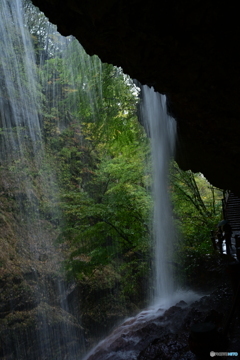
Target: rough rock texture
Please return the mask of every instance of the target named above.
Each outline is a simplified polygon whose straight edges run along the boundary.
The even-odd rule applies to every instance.
[[[239,36],[239,26],[238,13],[234,3],[227,4],[223,1],[211,0],[158,0],[104,0],[72,1],[48,0],[32,0],[58,27],[63,36],[71,34],[77,37],[88,53],[99,55],[102,60],[122,67],[125,72],[143,84],[153,85],[156,90],[167,95],[170,113],[177,119],[179,136],[178,161],[183,168],[202,172],[215,185],[221,188],[227,188],[239,193],[240,171],[238,165],[240,150],[239,140],[240,136],[240,125],[239,121],[240,109],[239,95],[240,91],[240,54],[237,47]]]
[[[15,179],[12,172],[8,170],[1,163],[0,170],[0,360],[47,360],[80,359],[85,351],[103,336],[109,333],[112,328],[131,314],[139,312],[138,306],[143,309],[146,304],[142,301],[126,300],[121,297],[121,289],[119,285],[119,276],[110,265],[94,271],[94,276],[86,277],[77,282],[66,278],[62,268],[62,262],[69,251],[68,243],[57,244],[56,240],[59,232],[55,219],[51,223],[48,210],[39,217],[31,216],[27,206],[27,197],[19,181]],[[40,194],[35,186],[32,196],[35,202],[39,204]]]
[[[74,315],[79,314],[80,320],[85,333],[86,347],[89,349],[101,339],[107,336],[112,329],[116,327],[116,324],[122,323],[129,316],[139,313],[139,310],[146,307],[146,301],[138,302],[140,301],[133,302],[131,299],[123,298],[119,284],[119,277],[109,265],[94,272],[94,276],[87,277],[80,280],[72,292],[68,295],[67,300],[70,312]],[[143,298],[145,297],[143,293]]]
[[[120,360],[124,359],[133,360],[196,360],[197,358],[194,353],[199,353],[199,346],[203,356],[198,357],[199,360],[203,360],[210,359],[210,351],[232,351],[239,352],[240,348],[239,340],[233,339],[229,342],[227,337],[223,334],[222,330],[232,305],[232,295],[228,288],[222,286],[217,289],[209,296],[205,296],[188,306],[183,300],[171,307],[164,313],[162,309],[157,310],[154,315],[150,312],[144,311],[134,318],[128,320],[120,326],[108,337],[98,344],[96,348],[89,353],[85,360]],[[201,323],[210,323],[215,325],[217,331],[212,334],[209,333],[207,340],[202,341],[202,337],[196,341],[189,341],[190,330],[194,324],[199,324]],[[238,326],[235,321],[232,325],[229,332],[231,334],[234,326]],[[205,346],[207,350],[205,354]],[[209,352],[208,347],[211,349]]]
[[[31,219],[31,231],[27,231],[27,223],[28,217],[25,213],[20,211],[18,199],[26,197],[17,183],[13,181],[9,172],[3,170],[1,165],[0,188],[0,359],[5,360],[23,359],[28,360],[41,360],[46,359],[57,360],[69,358],[73,359],[79,359],[85,349],[84,332],[76,312],[72,316],[66,303],[67,298],[75,288],[75,284],[66,281],[60,270],[62,258],[62,249],[53,245],[58,234],[54,225],[43,219]],[[37,230],[41,227],[41,237]]]

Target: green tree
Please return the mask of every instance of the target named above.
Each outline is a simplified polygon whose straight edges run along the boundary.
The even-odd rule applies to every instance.
[[[123,139],[129,139],[128,134],[116,138],[113,133],[112,147],[108,143],[100,142],[98,137],[92,131],[92,139],[86,125],[87,135],[80,145],[74,145],[74,136],[67,146],[62,149],[65,170],[63,170],[65,187],[62,204],[66,221],[64,231],[64,238],[71,239],[73,250],[67,267],[77,277],[92,273],[97,268],[111,264],[122,277],[122,282],[125,292],[129,295],[134,292],[139,292],[141,287],[141,279],[149,273],[149,246],[150,242],[149,215],[151,204],[151,199],[146,189],[146,182],[144,168],[144,159],[148,148],[146,136],[142,132],[142,138],[138,139],[140,129],[136,130],[139,126],[136,117],[131,121],[136,124],[131,127],[126,126],[126,132],[133,132],[134,141],[123,144]],[[131,291],[129,280],[132,276]],[[76,135],[76,124],[73,131]],[[143,145],[145,137],[145,148]]]
[[[66,45],[66,49],[58,57],[47,60],[41,69],[42,77],[47,79],[47,84],[42,87],[45,98],[44,117],[44,132],[46,147],[56,170],[58,178],[64,222],[60,238],[71,246],[72,252],[67,265],[67,270],[77,278],[91,275],[98,269],[109,266],[121,277],[122,292],[132,294],[140,299],[143,284],[149,273],[149,252],[150,242],[149,215],[151,204],[151,199],[146,188],[147,177],[144,167],[146,157],[149,151],[148,140],[136,116],[137,93],[134,85],[119,69],[107,64],[101,64],[97,57],[89,57],[75,39],[71,38]]]
[[[174,162],[171,169],[171,185],[175,219],[180,235],[179,241],[175,245],[175,257],[184,269],[184,271],[189,278],[193,277],[200,276],[199,270],[209,257],[214,256],[215,252],[211,240],[211,230],[215,231],[218,223],[221,217],[221,207],[222,191],[213,187],[200,173],[195,174],[190,171],[183,171]]]

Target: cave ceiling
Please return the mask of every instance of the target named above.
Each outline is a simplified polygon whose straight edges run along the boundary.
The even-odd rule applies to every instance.
[[[177,160],[182,168],[203,173],[213,185],[223,189],[229,189],[240,194],[240,170],[239,166],[240,152],[240,103],[239,99],[240,89],[240,57],[238,47],[240,25],[236,3],[210,0],[94,0],[32,0],[46,15],[52,23],[57,24],[59,32],[64,35],[74,35],[90,55],[97,54],[103,61],[122,67],[125,73],[145,84],[154,86],[155,90],[167,96],[169,113],[177,120],[178,134]]]

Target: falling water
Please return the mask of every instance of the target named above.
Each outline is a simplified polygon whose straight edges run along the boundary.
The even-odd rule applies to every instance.
[[[9,154],[13,155],[13,152],[19,152],[23,155],[23,144],[22,139],[27,135],[36,153],[37,149],[40,132],[40,122],[38,114],[39,107],[38,90],[36,86],[36,72],[34,54],[30,39],[23,22],[21,1],[12,1],[2,0],[0,6],[1,15],[0,30],[0,49],[1,53],[0,74],[0,81],[1,85],[0,100],[1,127],[2,133],[1,150],[1,154]]]
[[[24,281],[24,286],[27,280],[35,287],[37,299],[29,299],[29,306],[37,322],[32,332],[14,333],[15,338],[11,340],[0,349],[10,353],[10,347],[14,348],[15,359],[31,359],[33,347],[39,352],[37,359],[49,359],[54,360],[79,358],[80,348],[84,348],[81,325],[69,314],[65,294],[67,290],[63,280],[50,281],[46,284],[45,280],[49,274],[45,269],[44,277],[33,265],[36,260],[43,261],[39,269],[44,265],[51,269],[55,267],[60,258],[58,254],[53,254],[55,250],[44,227],[39,208],[39,194],[48,201],[50,221],[54,216],[54,205],[57,201],[56,196],[57,189],[52,192],[52,184],[55,184],[54,175],[47,170],[48,181],[44,169],[44,150],[41,138],[41,120],[39,116],[42,101],[37,83],[36,62],[30,36],[23,21],[21,0],[2,0],[0,6],[1,17],[0,30],[0,49],[1,53],[0,72],[0,142],[1,166],[9,165],[15,181],[19,186],[18,193],[19,206],[21,210],[19,215],[27,230],[19,237],[24,239],[19,251],[28,256],[23,272],[27,270]],[[154,273],[155,283],[154,302],[164,304],[164,308],[173,304],[174,285],[170,263],[174,231],[169,194],[168,173],[169,163],[173,155],[176,129],[175,121],[166,114],[166,98],[144,85],[142,108],[143,116],[146,120],[152,146],[152,151],[154,182],[153,188],[154,196],[154,211],[155,269]],[[81,79],[77,79],[76,63],[66,71],[65,75],[72,87],[72,101],[71,113],[65,112],[70,116],[76,112],[77,95],[74,91],[80,85],[85,87],[89,105],[89,113],[97,114],[97,99],[101,94],[101,77],[90,81],[87,72],[88,64],[84,70],[84,63],[81,64]],[[48,113],[57,117],[62,110],[58,108],[58,93],[56,87],[50,86],[53,74],[49,70],[49,77],[44,86],[46,95],[50,96]],[[49,25],[47,31],[59,39],[55,49],[60,53],[70,46],[73,39],[64,39],[56,34],[56,30]],[[138,315],[136,323],[155,317],[156,308]],[[76,52],[69,53],[69,59],[65,58],[66,62],[81,57],[81,45]],[[92,67],[100,74],[101,62],[93,60]],[[95,95],[90,89],[92,81],[99,81],[93,87],[97,89]],[[36,190],[36,177],[42,186]],[[44,61],[39,58],[39,67],[44,66]],[[45,47],[50,48],[49,38]],[[23,169],[27,169],[28,174],[24,174]],[[63,122],[59,127],[65,127]],[[53,290],[49,292],[51,285]]]
[[[154,296],[153,303],[148,309],[141,312],[133,318],[128,319],[111,333],[107,338],[103,340],[94,348],[88,353],[84,360],[99,360],[112,359],[116,360],[129,359],[138,359],[143,349],[155,338],[163,331],[175,332],[174,325],[180,326],[181,322],[163,319],[167,309],[183,300],[183,304],[188,305],[200,298],[201,296],[191,291],[176,290],[173,281],[173,275],[170,264],[172,259],[173,241],[175,235],[169,191],[169,185],[168,178],[170,163],[174,153],[175,140],[176,134],[176,124],[175,120],[167,115],[166,104],[166,98],[147,86],[142,86],[141,120],[143,120],[148,133],[151,139],[152,155],[153,179],[154,214],[153,218],[154,244]],[[152,358],[155,350],[148,355]],[[145,343],[143,340],[149,337]],[[167,345],[165,350],[169,351]]]
[[[7,325],[1,324],[0,356],[6,359],[46,359],[57,360],[69,358],[76,359],[84,349],[82,328],[77,320],[68,311],[66,300],[67,295],[71,290],[66,288],[64,278],[60,274],[60,263],[62,256],[53,243],[58,234],[54,226],[54,219],[56,215],[57,191],[54,176],[45,159],[44,148],[41,136],[41,120],[39,116],[42,100],[40,93],[35,57],[31,37],[23,20],[23,5],[21,0],[0,0],[0,51],[1,55],[0,64],[0,144],[1,196],[11,202],[11,206],[1,206],[1,257],[6,268],[1,269],[1,280],[7,297],[1,305],[1,312]],[[14,289],[17,293],[14,298]],[[18,285],[18,291],[14,288]]]
[[[169,186],[168,177],[170,161],[173,157],[176,133],[176,123],[174,119],[167,115],[166,104],[166,97],[159,94],[147,86],[143,86],[142,90],[143,94],[142,113],[145,122],[151,139],[153,175],[153,188],[154,206],[153,227],[155,244],[154,249],[155,258],[154,263],[155,270],[154,275],[154,282],[155,286],[154,297],[154,302],[170,302],[174,292],[173,275],[171,269],[170,263],[172,252],[172,246],[174,235],[174,227],[170,200],[169,195]]]

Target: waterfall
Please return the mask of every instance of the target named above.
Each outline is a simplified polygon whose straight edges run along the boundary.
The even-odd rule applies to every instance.
[[[153,176],[153,192],[154,204],[153,225],[154,247],[154,302],[166,302],[166,305],[171,300],[174,292],[173,275],[169,263],[171,260],[173,241],[175,235],[171,205],[169,194],[169,181],[168,181],[170,161],[173,157],[174,151],[176,132],[176,123],[174,119],[167,115],[166,102],[166,97],[154,91],[154,89],[144,85],[142,88],[142,116],[151,140]]]
[[[39,144],[37,141],[40,135],[40,122],[38,114],[39,107],[38,90],[36,86],[36,76],[35,59],[30,37],[24,26],[22,14],[22,6],[21,1],[12,1],[2,0],[0,7],[1,14],[0,35],[1,67],[0,78],[1,90],[0,94],[1,134],[3,139],[1,142],[1,154],[7,156],[13,155],[13,151],[22,153],[24,152],[22,139],[26,136],[29,136],[31,144],[36,152]]]
[[[153,177],[152,194],[154,200],[153,225],[154,246],[153,250],[154,276],[154,280],[153,284],[154,288],[153,300],[149,308],[141,312],[132,318],[129,318],[114,330],[108,337],[103,340],[87,354],[84,360],[103,360],[109,358],[116,360],[146,358],[141,355],[147,344],[154,339],[153,344],[162,332],[171,330],[174,334],[174,321],[164,319],[165,314],[167,316],[172,313],[165,311],[172,306],[182,304],[186,306],[194,301],[198,300],[200,296],[191,291],[183,291],[176,288],[173,279],[173,272],[171,268],[171,264],[173,252],[173,244],[175,232],[169,190],[169,174],[170,162],[174,155],[176,132],[176,123],[174,119],[168,116],[166,106],[166,97],[154,91],[154,89],[147,86],[142,86],[141,89],[140,119],[144,126],[150,138],[151,146],[151,157]],[[149,353],[150,358],[155,358],[154,344]],[[168,346],[164,345],[167,350]],[[173,319],[175,315],[173,311]],[[148,338],[146,342],[143,341]]]
[[[55,247],[54,242],[58,234],[55,224],[55,219],[61,217],[56,209],[58,201],[56,181],[50,165],[46,160],[42,138],[42,126],[39,114],[43,107],[43,100],[39,87],[38,69],[32,42],[32,38],[24,22],[23,11],[23,4],[21,0],[2,0],[0,4],[0,50],[1,54],[0,65],[0,164],[1,176],[0,180],[1,194],[1,209],[0,213],[1,227],[1,236],[0,240],[1,250],[1,286],[4,290],[5,297],[1,297],[1,311],[3,318],[1,325],[0,357],[6,359],[15,359],[40,360],[47,359],[56,360],[69,358],[73,360],[78,358],[84,350],[83,330],[77,319],[70,314],[67,303],[67,296],[71,291],[72,282],[68,286],[60,270],[62,258],[59,250]]]
[[[106,136],[108,141],[107,127],[104,122],[107,118],[106,112],[112,113],[112,96],[118,104],[117,91],[113,94],[107,89],[106,102],[98,109],[103,97],[101,81],[101,61],[95,56],[88,61],[82,47],[71,37],[65,38],[58,34],[55,27],[46,22],[39,12],[36,17],[39,22],[30,34],[23,15],[23,4],[21,0],[2,0],[0,6],[1,21],[0,26],[0,168],[2,176],[0,180],[0,194],[5,202],[3,207],[0,197],[0,225],[12,233],[12,237],[7,235],[0,238],[0,242],[6,254],[5,259],[0,258],[0,287],[8,287],[7,300],[0,308],[4,320],[1,324],[0,357],[5,359],[48,360],[80,359],[85,351],[85,341],[79,313],[76,317],[68,302],[75,289],[74,281],[67,282],[65,274],[61,273],[61,262],[63,261],[64,245],[61,249],[55,246],[55,241],[59,234],[58,222],[63,220],[59,209],[58,180],[54,170],[57,166],[52,159],[47,158],[47,142],[44,146],[44,135],[54,133],[55,139],[65,131],[70,123],[74,130],[74,146],[64,149],[64,143],[59,141],[57,150],[67,153],[69,163],[75,155],[78,160],[76,167],[82,162],[86,165],[84,156],[95,153],[94,147],[87,153],[85,145],[91,143],[91,130],[99,118],[104,119],[98,129],[100,133],[99,138]],[[154,303],[161,303],[161,314],[172,302],[174,291],[173,278],[170,265],[174,232],[169,195],[168,173],[169,163],[173,155],[176,129],[175,121],[166,115],[166,98],[144,86],[143,93],[142,111],[152,143],[154,212],[153,216],[154,250]],[[133,256],[138,255],[134,260],[136,267],[144,256],[148,238],[148,224],[144,224],[143,236],[145,241],[138,250],[134,232],[139,230],[131,227],[126,218],[126,234],[107,219],[103,219],[98,235],[104,233],[106,224],[112,225],[112,234],[103,243],[101,251],[109,248],[109,256],[115,252],[120,259],[113,259],[122,266],[123,259],[117,253],[121,251],[121,246],[111,247],[114,236],[121,234],[129,264]],[[84,201],[88,201],[84,188],[87,184],[92,192],[92,183],[85,180],[95,172],[85,169],[78,177],[73,193],[77,199],[85,195]],[[121,136],[128,121],[128,112],[119,107],[112,115],[114,121],[122,120],[120,131],[116,131],[114,136]],[[137,327],[147,319],[153,320],[160,309],[156,307],[136,316]],[[88,230],[94,224],[94,203],[91,198],[91,211],[90,222],[85,226]],[[87,266],[90,257],[77,253],[76,260]],[[116,296],[121,276],[118,274],[115,286],[112,290],[112,299]],[[17,300],[12,296],[12,288],[20,284]],[[137,178],[138,191],[144,200],[142,182]],[[42,35],[42,43],[37,45],[33,42],[40,31]],[[120,182],[122,167],[117,175],[116,185]],[[100,219],[103,204],[99,201],[98,206]],[[35,14],[29,7],[30,19],[34,19]],[[80,131],[85,124],[85,138]],[[79,204],[74,204],[74,210],[77,214]],[[82,126],[78,124],[79,119],[86,123]],[[83,146],[74,147],[79,141]],[[82,238],[82,244],[90,239]],[[109,72],[109,81],[114,76]],[[135,242],[131,243],[131,238],[135,238]],[[103,190],[99,184],[98,191]],[[145,274],[143,266],[141,274]]]
[[[142,97],[140,112],[141,120],[144,124],[150,138],[151,144],[153,180],[152,190],[154,201],[153,226],[154,244],[153,254],[154,270],[154,291],[152,304],[145,310],[141,312],[132,318],[129,318],[114,330],[108,337],[103,340],[87,354],[84,360],[99,360],[112,359],[116,360],[129,359],[162,358],[164,352],[158,351],[157,342],[164,347],[169,357],[169,349],[175,341],[176,332],[177,326],[181,325],[183,318],[179,321],[179,315],[181,311],[181,306],[186,308],[193,302],[199,299],[201,296],[191,291],[177,290],[173,280],[173,272],[171,268],[171,263],[173,252],[173,244],[175,232],[169,190],[169,172],[170,162],[173,157],[175,144],[176,132],[176,123],[174,119],[168,116],[166,106],[166,97],[154,91],[154,89],[147,86],[141,87]],[[166,342],[165,336],[159,335],[165,331],[173,334],[174,341]],[[167,318],[171,313],[170,306],[173,306],[172,319]],[[145,350],[147,355],[143,354]]]

